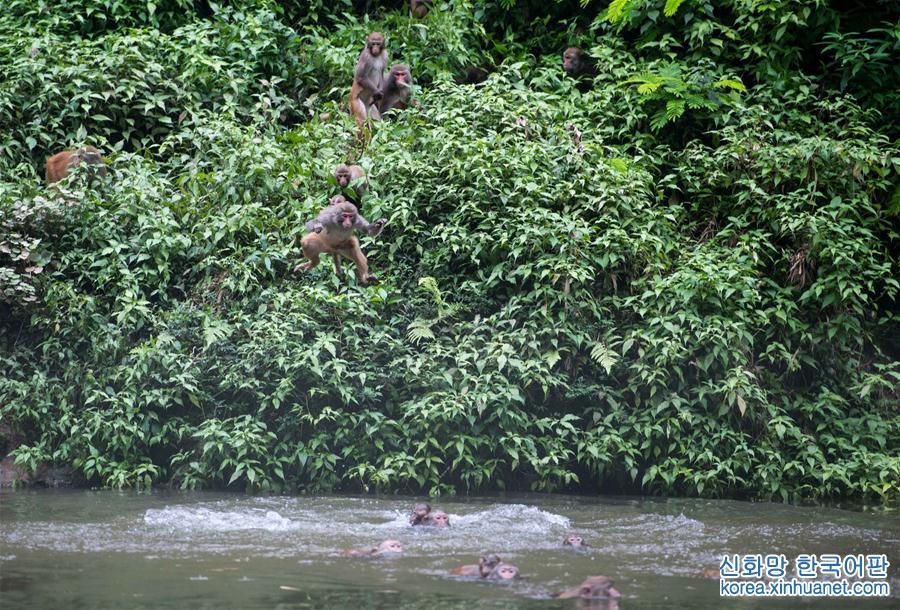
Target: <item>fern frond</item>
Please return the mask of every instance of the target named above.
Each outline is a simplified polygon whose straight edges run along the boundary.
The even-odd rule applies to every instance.
[[[719,104],[714,101],[699,95],[689,94],[684,97],[684,101],[689,109],[715,109]]]
[[[664,15],[667,17],[672,17],[677,13],[678,9],[685,0],[667,0],[664,9]]]
[[[660,131],[667,123],[668,121],[665,110],[661,110],[654,114],[650,122],[651,129],[655,131]]]
[[[686,106],[686,101],[678,99],[674,99],[667,102],[665,114],[667,122],[673,122],[684,114]]]
[[[607,374],[609,374],[619,358],[617,354],[611,350],[603,343],[598,343],[591,349],[590,356],[593,360],[603,367]]]
[[[606,19],[613,24],[618,24],[626,19],[630,14],[630,0],[613,0],[608,7],[606,15]]]
[[[435,335],[431,328],[433,321],[418,319],[409,324],[407,335],[408,340],[417,344],[421,341],[427,339],[434,339]]]

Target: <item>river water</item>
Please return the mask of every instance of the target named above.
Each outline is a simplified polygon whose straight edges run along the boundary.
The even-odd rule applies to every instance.
[[[622,595],[619,609],[812,608],[900,609],[900,519],[895,515],[771,504],[722,501],[515,494],[438,500],[431,503],[450,514],[451,529],[410,527],[405,518],[417,498],[392,496],[252,496],[218,493],[7,490],[0,492],[0,606],[4,608],[102,609],[107,608],[241,608],[528,609],[565,609],[587,607],[576,600],[553,600],[552,593],[575,586],[589,575],[608,575]],[[839,598],[721,599],[718,580],[698,576],[704,569],[717,568],[722,554],[784,553],[791,562],[799,553],[888,554],[892,596],[878,599]],[[493,552],[519,567],[523,578],[510,584],[449,577],[448,569],[473,562],[484,552]],[[387,538],[401,539],[406,550],[397,560],[341,557],[342,548],[371,546]],[[592,548],[580,552],[560,545],[569,530],[581,533]]]

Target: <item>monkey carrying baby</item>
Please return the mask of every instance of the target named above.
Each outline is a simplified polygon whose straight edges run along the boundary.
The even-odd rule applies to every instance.
[[[319,265],[321,253],[329,253],[334,257],[335,270],[338,276],[342,276],[341,257],[348,258],[356,264],[355,272],[360,283],[364,285],[371,281],[377,282],[377,278],[369,273],[367,260],[360,247],[358,238],[353,235],[353,229],[361,230],[373,236],[378,236],[386,223],[386,219],[380,219],[370,223],[360,215],[356,206],[346,200],[343,195],[336,195],[330,199],[330,205],[320,212],[316,218],[306,223],[306,227],[310,232],[301,239],[301,247],[305,256],[310,260],[306,263],[298,264],[294,269],[306,271]]]

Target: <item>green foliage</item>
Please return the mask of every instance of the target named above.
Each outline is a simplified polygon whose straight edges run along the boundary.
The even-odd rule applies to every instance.
[[[717,117],[722,105],[733,105],[739,99],[734,93],[747,91],[744,85],[735,77],[716,78],[710,71],[696,65],[686,77],[683,73],[681,66],[674,64],[660,66],[658,72],[645,72],[625,81],[636,86],[642,102],[650,104],[658,103],[665,104],[651,117],[651,127],[655,130],[660,130],[668,123],[673,122],[682,117],[686,110],[698,111],[708,116]]]
[[[69,24],[17,2],[0,19],[0,29],[24,33],[0,37],[0,295],[0,418],[25,441],[12,452],[22,465],[71,464],[90,485],[138,488],[161,484],[253,490],[350,489],[454,493],[488,489],[593,490],[785,500],[849,498],[893,502],[900,496],[900,364],[896,203],[900,155],[889,117],[893,72],[883,58],[888,32],[862,27],[804,43],[803,27],[825,28],[834,14],[813,2],[759,6],[734,1],[728,21],[702,1],[613,3],[617,33],[596,20],[581,44],[597,60],[598,75],[587,90],[561,73],[558,51],[569,27],[540,18],[518,29],[534,3],[447,2],[419,22],[402,11],[382,10],[368,18],[313,3],[303,9],[260,1],[201,15],[193,5],[136,3]],[[347,160],[364,166],[370,183],[362,214],[388,221],[382,236],[361,240],[380,285],[364,287],[334,275],[330,261],[305,274],[294,273],[305,225],[334,193],[333,166]],[[387,32],[392,59],[412,64],[420,106],[378,125],[364,147],[341,103],[364,37],[373,29]],[[52,151],[91,142],[107,152],[111,177],[92,183],[80,170],[53,188],[41,185],[42,162]],[[808,71],[791,58],[822,52],[821,65],[839,65],[847,77]],[[471,65],[494,71],[478,86],[453,82]],[[885,90],[879,100],[862,94],[877,85]]]

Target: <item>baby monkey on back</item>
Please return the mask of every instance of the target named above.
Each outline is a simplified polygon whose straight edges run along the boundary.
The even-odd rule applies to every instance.
[[[342,257],[352,260],[356,266],[355,272],[360,283],[364,285],[371,281],[377,281],[376,277],[369,273],[367,260],[360,247],[358,238],[353,235],[353,229],[361,230],[373,236],[380,234],[386,222],[383,218],[370,223],[358,213],[357,207],[348,201],[341,195],[336,195],[330,199],[330,205],[326,208],[314,219],[306,223],[306,227],[310,232],[301,239],[301,248],[309,261],[296,266],[295,270],[307,271],[319,265],[321,253],[327,253],[333,256],[336,274],[343,276],[341,264]]]
[[[446,512],[439,510],[432,511],[431,505],[425,502],[415,504],[409,518],[410,524],[415,526],[420,525],[440,527],[450,527],[449,516]]]

